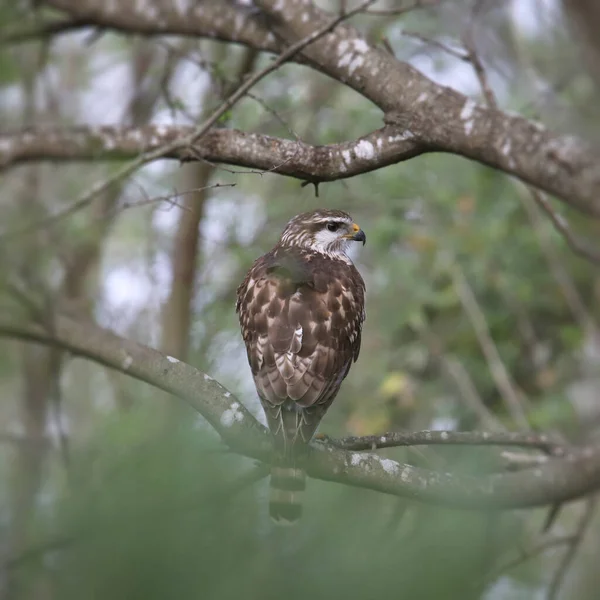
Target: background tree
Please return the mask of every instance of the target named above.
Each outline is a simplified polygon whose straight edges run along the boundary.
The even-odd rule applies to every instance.
[[[600,188],[597,8],[586,0],[496,2],[457,0],[376,1],[48,0],[0,3],[0,237],[1,543],[0,591],[5,598],[156,597],[371,597],[379,595],[426,598],[595,598],[598,587],[595,494],[600,486],[598,295]],[[314,444],[304,519],[294,531],[273,531],[266,515],[265,481],[270,451],[233,308],[235,289],[253,259],[270,248],[291,215],[320,206],[348,210],[368,233],[369,243],[356,259],[369,289],[362,355],[321,428],[329,437]]]

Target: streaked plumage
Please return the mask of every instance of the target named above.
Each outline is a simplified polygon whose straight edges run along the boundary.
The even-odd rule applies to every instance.
[[[302,450],[311,439],[360,351],[362,324],[365,318],[364,305],[365,286],[361,276],[345,252],[352,241],[365,241],[365,235],[346,212],[334,210],[318,210],[296,216],[288,223],[275,247],[256,261],[237,290],[237,310],[249,361],[257,390],[274,438],[277,455],[271,474],[271,516],[276,520],[296,520],[301,510],[296,492],[304,488],[304,473],[301,467]]]

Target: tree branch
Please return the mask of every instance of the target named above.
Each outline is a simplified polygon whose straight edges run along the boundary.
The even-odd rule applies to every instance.
[[[351,87],[382,109],[387,124],[395,125],[399,135],[412,138],[412,146],[457,154],[501,170],[562,199],[566,203],[589,214],[600,215],[600,155],[586,142],[573,136],[558,135],[525,118],[478,104],[457,91],[434,83],[407,63],[399,61],[384,50],[371,46],[356,29],[348,25],[339,25],[293,58],[314,68]],[[301,40],[330,25],[332,16],[307,1],[264,0],[259,3],[262,11],[219,0],[204,0],[201,4],[175,3],[164,0],[148,0],[144,3],[120,2],[116,11],[116,3],[100,0],[46,0],[46,4],[66,12],[73,19],[103,28],[147,35],[177,34],[213,38],[247,45],[259,50],[280,53],[286,47],[282,40]],[[354,157],[350,157],[347,177],[364,171],[353,166]],[[368,154],[379,155],[377,146],[369,146]]]
[[[468,282],[463,270],[457,262],[452,262],[448,268],[457,294],[465,312],[473,328],[495,384],[501,395],[512,418],[518,426],[524,429],[528,429],[529,425],[522,392],[518,390],[507,368],[502,359],[492,336],[484,313],[480,306],[472,289]]]
[[[467,432],[445,431],[420,431],[416,432],[392,432],[379,435],[363,436],[359,437],[351,436],[339,439],[326,439],[329,443],[341,449],[356,451],[406,446],[425,445],[485,445],[525,447],[537,449],[556,456],[563,455],[565,451],[560,443],[549,435],[524,432],[491,432],[471,431]]]
[[[252,7],[220,0],[203,0],[197,3],[178,3],[171,0],[151,0],[141,3],[130,0],[111,1],[103,0],[43,0],[44,4],[68,13],[70,17],[94,27],[144,35],[178,35],[210,38],[227,42],[233,42],[253,47],[259,50],[278,52],[282,47]]]
[[[431,503],[462,508],[488,509],[507,509],[540,506],[575,499],[600,488],[600,446],[591,446],[572,451],[566,457],[553,459],[543,466],[513,473],[476,477],[436,472],[404,464],[372,454],[343,451],[330,445],[315,443],[307,467],[308,473],[313,477]],[[265,430],[233,395],[211,377],[186,364],[145,346],[123,338],[90,322],[81,322],[69,317],[56,317],[51,333],[37,325],[20,325],[11,320],[0,321],[0,336],[15,338],[56,346],[127,374],[183,399],[201,413],[233,450],[269,462],[271,454],[271,444]]]
[[[424,151],[410,136],[405,136],[396,126],[386,126],[354,141],[318,146],[260,134],[248,133],[233,129],[212,128],[201,140],[189,147],[177,147],[165,152],[164,157],[183,161],[204,160],[269,171],[309,181],[331,181],[375,170],[413,157]],[[157,125],[137,128],[123,127],[78,127],[67,129],[39,128],[0,134],[0,171],[11,166],[32,161],[75,161],[122,160],[158,150],[193,133],[193,127]]]
[[[124,179],[141,167],[155,160],[162,158],[170,153],[189,148],[202,139],[210,129],[214,127],[220,118],[242,98],[255,85],[269,74],[276,70],[286,61],[292,58],[302,50],[314,43],[352,15],[359,13],[376,0],[364,0],[357,8],[325,22],[321,27],[314,29],[301,39],[288,47],[273,61],[268,65],[243,81],[201,124],[193,128],[190,134],[181,139],[174,140],[154,150],[145,152],[118,169],[116,173],[95,184],[72,205],[51,218],[19,231],[12,233],[27,233],[58,219],[63,218],[84,207],[94,200],[98,195],[115,183]]]
[[[540,192],[533,187],[529,187],[530,192],[537,205],[546,213],[555,229],[564,239],[574,253],[596,265],[600,265],[600,251],[590,245],[584,241],[577,238],[574,234],[567,220],[561,215],[555,212],[547,198]]]

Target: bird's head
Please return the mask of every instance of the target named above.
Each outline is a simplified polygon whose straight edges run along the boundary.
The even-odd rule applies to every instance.
[[[366,236],[362,229],[356,224],[348,213],[338,210],[320,209],[297,215],[288,222],[279,241],[284,245],[300,247],[334,257],[345,258],[347,251],[352,241],[366,242]]]

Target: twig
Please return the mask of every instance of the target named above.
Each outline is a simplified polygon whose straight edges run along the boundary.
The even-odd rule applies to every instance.
[[[365,0],[356,8],[344,14],[333,19],[327,24],[290,46],[283,52],[269,65],[244,81],[206,120],[191,133],[183,139],[174,141],[150,152],[144,153],[137,158],[121,168],[113,175],[97,183],[69,207],[42,221],[22,229],[0,235],[0,241],[14,236],[33,232],[41,227],[47,226],[76,212],[87,205],[108,188],[144,165],[176,150],[192,146],[230,109],[254,86],[261,80],[310,44],[329,32],[345,20],[363,11],[368,6],[372,4],[377,0]]]
[[[597,497],[595,496],[587,500],[585,509],[581,517],[567,549],[558,567],[555,571],[549,586],[546,596],[547,600],[556,600],[565,578],[567,572],[581,544],[593,517],[597,503]]]
[[[449,375],[454,381],[460,393],[461,397],[471,410],[478,418],[483,427],[495,431],[502,431],[506,429],[502,423],[488,408],[479,394],[472,379],[463,364],[456,358],[452,356],[441,356],[442,365]]]
[[[394,9],[372,9],[364,12],[364,14],[371,16],[399,16],[417,9],[423,9],[436,7],[440,4],[441,0],[415,0],[412,4]]]
[[[419,329],[420,335],[432,355],[438,358],[442,367],[453,381],[458,389],[461,398],[467,406],[478,418],[483,429],[495,431],[505,431],[506,427],[486,406],[468,372],[462,363],[455,357],[444,353],[444,344],[431,328],[422,325]]]
[[[413,38],[427,45],[432,46],[454,57],[466,62],[471,62],[468,53],[464,53],[454,49],[439,41],[428,37],[416,32],[406,31],[402,31],[402,36]]]
[[[522,551],[520,555],[497,568],[494,572],[488,579],[492,582],[506,572],[533,558],[549,549],[566,544],[571,544],[575,536],[571,535],[567,536],[555,537],[543,541],[533,548],[529,550]]]
[[[426,445],[478,445],[513,446],[537,449],[554,456],[563,456],[565,452],[564,448],[559,442],[548,435],[525,432],[484,432],[476,431],[468,432],[446,431],[426,431],[415,432],[391,432],[380,435],[360,436],[350,436],[339,439],[332,439],[326,438],[327,442],[341,449],[356,451],[405,446]]]
[[[294,139],[298,141],[302,141],[299,136],[294,130],[292,126],[273,108],[268,105],[266,101],[252,93],[247,93],[247,97],[255,101],[283,127],[290,135]]]
[[[528,188],[529,194],[519,194],[522,204],[528,216],[538,240],[541,250],[560,289],[572,313],[583,331],[593,335],[597,335],[597,327],[595,322],[569,273],[562,263],[559,256],[546,231],[541,227],[542,219],[538,208],[534,202],[535,200],[531,192],[533,188]]]
[[[209,189],[225,188],[236,187],[237,183],[217,183],[219,182],[205,186],[188,189],[180,192],[175,189],[172,194],[152,197],[146,197],[142,200],[131,202],[124,202],[118,210],[123,210],[135,207],[144,206],[150,204],[157,204],[163,202],[169,203],[169,208],[176,207],[186,211],[186,208],[177,203],[176,199],[180,197],[205,191]],[[145,196],[143,189],[140,185],[140,192]]]
[[[522,393],[518,392],[492,338],[485,316],[462,270],[457,263],[452,263],[449,268],[455,288],[468,318],[472,325],[489,368],[498,389],[501,393],[511,417],[521,428],[530,428],[523,404]]]
[[[473,31],[474,23],[474,15],[472,15],[468,25],[462,37],[463,44],[467,52],[466,59],[472,66],[481,88],[485,99],[489,107],[498,110],[498,104],[494,93],[488,81],[486,72],[475,46]]]
[[[494,382],[501,396],[512,419],[522,428],[526,429],[530,428],[524,405],[526,399],[522,391],[517,389],[502,359],[492,336],[484,313],[461,267],[450,250],[445,247],[443,257],[448,273],[452,279],[453,285],[466,315],[472,326]],[[428,214],[427,217],[434,229],[441,237],[443,233],[434,214]]]
[[[575,237],[566,219],[554,211],[550,203],[544,195],[544,194],[529,185],[529,190],[533,198],[538,205],[550,219],[555,229],[565,240],[574,253],[586,259],[595,265],[600,265],[600,251],[590,247],[584,242]]]
[[[178,55],[182,60],[186,60],[199,68],[204,72],[209,72],[212,80],[218,83],[221,87],[225,86],[230,89],[234,89],[240,83],[226,79],[218,69],[214,62],[201,58],[196,58],[189,55],[174,47],[167,43],[158,41],[158,44],[165,48],[169,54]],[[255,101],[268,113],[274,117],[290,135],[293,139],[300,140],[297,134],[281,115],[264,100],[253,93],[247,92],[246,97]],[[173,114],[176,110],[168,89],[164,89],[164,93]],[[191,115],[187,114],[185,115],[191,119]]]

